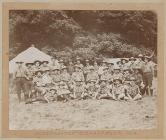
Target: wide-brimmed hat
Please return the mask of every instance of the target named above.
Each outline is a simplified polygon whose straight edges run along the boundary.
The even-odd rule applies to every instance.
[[[81,82],[83,81],[79,78],[75,79],[76,82]]]
[[[73,66],[76,68],[82,69],[81,66],[77,65]]]
[[[108,64],[114,65],[114,63],[112,62],[108,62]]]
[[[122,62],[120,61],[115,62],[118,64],[122,64]]]
[[[63,81],[60,81],[59,85],[65,85],[67,84]]]
[[[21,63],[21,64],[25,62],[21,61],[17,61],[14,63]]]
[[[88,58],[87,60],[86,58],[85,62],[89,62]]]
[[[117,81],[117,80],[121,82],[122,82],[122,79],[119,77],[115,77],[113,80],[113,82]]]
[[[141,54],[138,55],[139,58],[143,58],[143,55]]]
[[[120,70],[120,67],[119,66],[115,66],[114,69],[115,70]]]
[[[35,70],[35,75],[36,75],[40,72],[42,75],[43,71],[41,70],[37,70],[36,72]]]
[[[108,67],[104,67],[103,70],[108,70],[109,68]]]
[[[96,80],[94,79],[92,79],[87,82],[92,82],[96,83]]]
[[[137,59],[133,57],[130,57],[129,59],[130,61],[133,60],[135,61]]]
[[[61,68],[62,70],[67,69],[67,68],[68,67],[64,66]]]
[[[128,60],[124,58],[121,58],[121,62],[124,60],[127,64]]]
[[[106,62],[108,61],[104,60],[100,63],[108,63]]]
[[[90,70],[94,70],[94,67],[92,66],[89,67]]]
[[[46,72],[51,70],[47,67],[43,69],[43,72]]]
[[[60,67],[58,66],[54,66],[52,69],[53,71],[58,70],[60,70]]]
[[[41,62],[43,63],[41,64],[46,63],[47,63],[48,65],[49,61],[45,60]]]
[[[80,60],[80,57],[76,57],[76,60]]]
[[[127,67],[123,68],[123,71],[131,71],[131,69]]]
[[[61,60],[60,58],[59,63],[63,63],[64,62],[62,58]]]
[[[152,58],[149,56],[145,56],[142,58],[145,58],[149,60]]]
[[[34,64],[38,62],[41,64],[41,61],[40,60],[36,60],[33,62]]]
[[[27,63],[24,65],[28,66],[29,65],[33,65],[33,63]]]
[[[53,88],[50,88],[50,91],[52,91],[52,90],[56,92],[57,92],[57,89]]]
[[[134,77],[130,77],[130,81],[135,81],[137,79]]]

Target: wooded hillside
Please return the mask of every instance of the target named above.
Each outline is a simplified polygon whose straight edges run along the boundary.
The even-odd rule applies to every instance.
[[[126,57],[135,56],[140,53],[145,54],[151,54],[154,50],[157,54],[157,16],[154,12],[150,11],[83,11],[68,11],[36,10],[11,10],[9,16],[10,34],[10,60],[17,55],[17,54],[26,49],[33,43],[36,47],[50,55],[55,55],[64,59],[74,58],[78,55],[83,58],[104,57]]]

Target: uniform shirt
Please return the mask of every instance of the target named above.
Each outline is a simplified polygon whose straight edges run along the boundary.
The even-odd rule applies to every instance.
[[[143,66],[144,62],[142,60],[140,61],[141,60],[136,60],[135,62],[135,66],[141,69]]]
[[[74,66],[73,65],[69,65],[67,68],[70,75],[74,72]]]
[[[27,69],[26,68],[22,66],[23,67],[18,67],[14,73],[13,77],[14,75],[14,78],[21,77],[25,77],[26,79],[27,75]]]
[[[104,71],[102,70],[106,67],[100,66],[98,70],[98,74],[101,75],[102,75]]]
[[[100,78],[100,79],[104,79],[109,80],[109,73],[103,73]]]
[[[85,66],[83,70],[84,74],[88,74],[90,71],[90,66]]]
[[[100,88],[99,85],[95,85],[91,86],[92,85],[88,85],[86,86],[87,92],[93,92],[91,93],[96,92],[98,92],[99,88]]]
[[[51,76],[46,74],[44,74],[42,78],[43,84],[51,84],[52,82],[53,81]]]
[[[148,62],[146,64],[145,62],[142,66],[142,69],[143,73],[149,72],[153,73],[153,67],[152,63]]]
[[[40,66],[34,66],[33,69],[34,73],[35,72],[39,70],[42,70]]]
[[[82,72],[74,72],[72,75],[71,79],[74,81],[75,81],[79,80],[84,81],[84,76]]]
[[[109,94],[110,92],[110,86],[106,84],[107,85],[100,85],[100,89],[99,90],[100,94]]]
[[[118,95],[123,94],[125,93],[125,89],[123,85],[119,84],[120,85],[114,85],[112,88],[112,92],[114,95]]]
[[[135,77],[136,81],[135,80],[136,85],[140,86],[142,81],[143,81],[143,78],[141,74],[139,73],[135,74],[133,74],[133,77]]]
[[[136,85],[130,86],[132,85],[128,86],[127,92],[128,92],[130,96],[134,97],[136,95],[140,93],[140,91],[138,85],[134,84]]]
[[[88,73],[86,79],[86,81],[94,80],[98,81],[96,80],[99,80],[99,77],[97,73],[95,72],[91,72],[93,73]]]
[[[63,73],[60,75],[60,79],[66,82],[69,82],[71,78],[70,74],[68,73]]]
[[[83,93],[85,90],[85,85],[82,84],[78,86],[76,85],[75,85],[73,90],[75,94],[76,93]]]
[[[124,80],[124,77],[122,73],[115,74],[114,72],[113,77],[113,79],[120,78],[118,79]]]
[[[54,82],[56,83],[61,81],[61,75],[57,74],[58,75],[52,75],[53,81]]]
[[[125,81],[129,81],[132,75],[129,73],[125,73],[124,75],[123,73],[123,77]]]
[[[32,79],[34,74],[33,68],[27,68],[27,77],[30,79]]]
[[[44,85],[42,80],[42,76],[38,77],[39,76],[35,76],[33,79],[33,83],[37,86],[40,87],[38,86],[43,86]]]

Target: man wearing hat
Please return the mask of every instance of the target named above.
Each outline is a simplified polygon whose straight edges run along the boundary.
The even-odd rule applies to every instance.
[[[51,70],[53,71],[52,77],[54,85],[54,86],[58,88],[59,84],[61,80],[61,77],[60,70],[59,66],[53,66],[55,67]]]
[[[71,79],[71,75],[67,72],[67,67],[65,66],[61,68],[61,76],[60,74],[61,81],[67,82],[65,83],[68,85]]]
[[[107,67],[107,63],[104,59],[101,63],[101,65],[99,67],[98,73],[99,77],[103,74],[105,66],[106,67]]]
[[[61,101],[62,99],[65,103],[66,102],[70,100],[70,92],[68,88],[68,86],[65,81],[61,81],[59,84],[59,88],[57,89],[57,93],[58,97],[57,95],[58,99],[59,100]]]
[[[51,62],[49,64],[50,69],[51,69],[55,66],[59,66],[60,68],[60,65],[58,61],[57,59],[56,61],[56,57],[51,57]]]
[[[61,59],[59,61],[60,69],[65,66],[64,61],[65,60]]]
[[[34,94],[33,92],[31,96],[33,97],[34,95],[35,97],[43,95],[45,92],[45,84],[43,82],[43,77],[42,79],[43,73],[43,71],[39,70],[38,69],[35,73],[35,77],[33,77],[33,81],[35,92],[34,90]]]
[[[109,80],[110,77],[109,76],[108,67],[104,67],[103,70],[103,72],[100,78],[101,79],[105,79]]]
[[[114,63],[110,62],[108,64],[108,69],[109,67],[108,71],[110,75],[111,74],[112,76],[114,69]]]
[[[43,71],[46,71],[44,70],[49,68],[49,64],[48,66],[49,62],[45,60],[46,61],[41,62],[41,66],[40,66]]]
[[[17,66],[16,70],[14,71],[13,78],[14,79],[17,93],[19,102],[21,102],[21,91],[23,91],[24,95],[24,97],[25,101],[28,97],[29,91],[27,88],[27,78],[28,80],[27,74],[27,70],[24,66],[23,68],[23,63],[22,61],[18,61],[16,62]]]
[[[141,69],[144,63],[143,58],[144,58],[142,54],[140,54],[139,53],[138,58],[135,62],[135,67],[139,67]]]
[[[43,85],[48,89],[52,87],[53,85],[53,79],[50,75],[50,69],[48,67],[44,69],[46,70],[43,71],[42,82],[43,80]]]
[[[127,92],[129,96],[130,100],[134,100],[134,101],[142,98],[141,93],[140,95],[140,91],[138,85],[136,85],[135,80],[137,80],[133,77],[131,77],[130,80],[130,84],[127,90]]]
[[[100,88],[98,84],[96,84],[96,80],[93,79],[89,80],[86,86],[85,85],[86,91],[83,97],[83,98],[87,99],[85,98],[92,99],[96,99],[97,95],[98,95],[99,91]]]
[[[144,59],[144,63],[142,67],[143,76],[143,80],[145,85],[145,91],[147,95],[153,95],[152,83],[153,77],[153,73],[154,71],[152,63],[150,62],[151,58],[147,56],[145,56]]]
[[[133,69],[135,66],[135,64],[136,58],[132,57],[129,58],[129,63],[128,64],[129,68],[133,71]]]
[[[123,82],[124,78],[123,74],[122,74],[119,66],[115,66],[114,69],[113,79],[117,78],[117,77],[121,79]]]
[[[74,71],[71,77],[71,82],[74,84],[76,80],[76,79],[80,79],[83,83],[85,81],[84,76],[81,70],[82,69],[79,65],[75,65],[75,73]]]
[[[90,71],[89,67],[90,69],[90,64],[88,59],[86,59],[85,62],[85,67],[83,69],[84,77],[87,77],[87,75]]]
[[[108,83],[108,79],[101,78],[100,81],[100,85],[98,94],[96,96],[97,99],[111,99],[109,98],[113,99],[114,97],[111,92],[111,89]]]
[[[85,86],[82,80],[78,78],[76,80],[75,78],[75,83],[72,88],[73,89],[73,93],[72,97],[75,99],[81,100],[81,98],[82,100],[85,94]]]
[[[67,67],[68,72],[71,76],[74,71],[74,66],[72,60],[69,60],[69,65]]]
[[[26,73],[27,77],[27,79],[26,77],[27,81],[26,84],[27,88],[29,91],[28,97],[26,98],[29,98],[32,93],[33,87],[33,81],[32,83],[34,74],[33,67],[32,68],[33,64],[34,63],[27,63],[25,64],[27,69],[27,75]]]
[[[89,68],[90,72],[88,73],[86,78],[86,82],[88,82],[92,80],[95,80],[97,84],[99,81],[99,77],[97,73],[95,71],[93,66],[90,66]]]
[[[34,73],[36,71],[41,70],[41,64],[42,64],[40,60],[35,60],[33,64],[34,67],[33,68]]]
[[[45,95],[44,93],[44,98],[47,103],[48,103],[52,102],[57,101],[57,95],[58,97],[57,93],[57,89],[53,88],[50,88],[46,93]]]
[[[117,78],[114,78],[113,83],[114,83],[112,87],[112,94],[115,100],[119,100],[128,99],[128,98],[125,93],[125,88],[122,84],[122,79],[119,78],[119,77],[115,77]]]
[[[132,72],[130,68],[126,67],[123,69],[123,75],[124,81],[128,81],[132,75]]]
[[[81,62],[79,57],[77,57],[76,60],[76,65],[80,67],[81,69],[82,70],[83,70],[83,66],[84,67],[82,63]]]

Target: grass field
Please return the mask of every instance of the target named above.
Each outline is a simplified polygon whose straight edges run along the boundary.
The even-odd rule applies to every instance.
[[[66,103],[60,102],[45,104],[38,103],[32,104],[25,104],[24,102],[18,103],[16,94],[10,94],[9,117],[9,128],[12,130],[49,130],[53,129],[72,130],[102,130],[108,129],[115,130],[120,130],[143,129],[151,129],[156,127],[157,123],[156,96],[152,97],[145,97],[139,101],[132,101],[128,102],[122,101],[104,100],[92,100],[74,101],[70,101]]]

